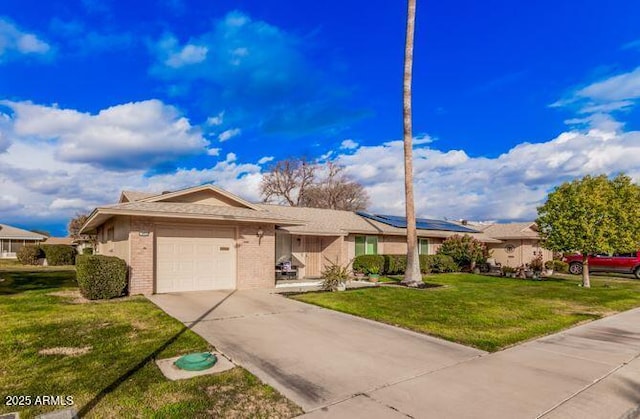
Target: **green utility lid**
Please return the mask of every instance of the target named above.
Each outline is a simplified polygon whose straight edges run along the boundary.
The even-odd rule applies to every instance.
[[[192,371],[199,371],[204,370],[210,368],[217,362],[217,358],[214,354],[207,352],[201,353],[196,353],[185,355],[181,357],[173,363],[175,366],[183,370]]]

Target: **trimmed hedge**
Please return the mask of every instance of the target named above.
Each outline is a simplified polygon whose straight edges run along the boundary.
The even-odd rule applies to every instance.
[[[362,255],[355,258],[353,264],[353,270],[357,272],[369,272],[369,267],[373,265],[381,266],[380,273],[387,275],[402,275],[406,272],[407,260],[406,255]],[[459,271],[459,267],[450,256],[446,255],[437,254],[435,255],[419,255],[420,266],[420,270],[422,274],[433,273],[455,272]]]
[[[384,265],[382,273],[390,275],[399,275],[404,274],[406,270],[407,260],[406,255],[382,255],[384,259]]]
[[[441,254],[437,254],[433,255],[420,255],[420,269],[422,273],[438,273],[455,272],[459,271],[459,266],[455,262],[452,257],[447,255]]]
[[[17,251],[16,255],[19,262],[24,265],[38,265],[38,259],[43,258],[44,254],[40,246],[36,245],[25,245]]]
[[[44,244],[40,246],[44,252],[48,266],[74,265],[77,252],[72,246],[66,245],[50,245]]]
[[[93,255],[94,253],[94,249],[90,247],[87,247],[83,249],[82,254],[85,255]]]
[[[384,272],[385,261],[383,255],[360,255],[355,258],[353,262],[353,271],[355,272],[370,273],[373,267],[374,270],[377,266],[377,272],[380,273]]]
[[[77,279],[82,295],[90,300],[103,299],[108,299],[122,296],[125,292],[127,284],[127,266],[125,261],[119,258],[111,256],[95,255],[79,255],[76,260],[76,265]]]

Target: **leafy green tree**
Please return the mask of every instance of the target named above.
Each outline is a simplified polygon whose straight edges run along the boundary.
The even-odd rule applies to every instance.
[[[487,255],[487,251],[486,247],[483,243],[469,235],[458,235],[456,234],[446,239],[438,249],[437,254],[446,255],[450,256],[459,267],[468,267],[471,269],[475,268],[476,264],[486,262]]]
[[[559,252],[577,251],[583,255],[582,265],[583,287],[590,287],[588,255],[595,253],[632,252],[640,248],[640,186],[633,183],[630,177],[621,174],[610,180],[606,175],[590,176],[564,183],[556,188],[549,194],[546,202],[538,208],[538,218],[536,222],[539,228],[544,247]]]

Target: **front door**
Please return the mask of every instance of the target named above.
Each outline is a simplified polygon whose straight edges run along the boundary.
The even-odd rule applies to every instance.
[[[306,236],[305,239],[305,277],[321,277],[321,260],[322,238],[318,237]]]

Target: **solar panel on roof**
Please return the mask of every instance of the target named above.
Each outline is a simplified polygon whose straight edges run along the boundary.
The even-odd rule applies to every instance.
[[[464,233],[478,233],[478,231],[458,224],[442,220],[434,220],[432,219],[416,218],[416,228],[422,230],[436,230],[457,232]],[[373,214],[361,211],[358,211],[357,214],[363,217],[389,225],[398,228],[406,228],[406,217],[387,215],[383,215]]]

